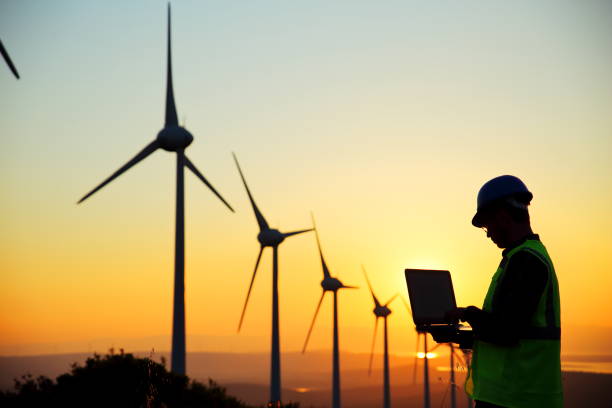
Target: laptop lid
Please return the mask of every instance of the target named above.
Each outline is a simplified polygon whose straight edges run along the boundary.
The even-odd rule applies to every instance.
[[[456,308],[456,302],[449,270],[443,270],[405,269],[405,273],[411,307],[413,319],[415,326],[447,324],[455,324],[459,322],[449,322],[444,318],[445,313]]]

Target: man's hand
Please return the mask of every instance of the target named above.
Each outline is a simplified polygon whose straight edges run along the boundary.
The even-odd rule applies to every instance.
[[[460,321],[465,321],[465,314],[466,308],[456,308],[445,313],[445,320],[450,323],[452,323]]]
[[[458,332],[456,328],[448,326],[441,326],[437,327],[436,326],[432,327],[428,327],[428,331],[432,336],[434,340],[438,343],[442,343],[457,342],[457,336]]]
[[[431,326],[426,329],[437,343],[458,343],[460,348],[467,349],[471,349],[473,342],[473,332],[470,330],[459,330],[452,326]]]
[[[466,308],[457,308],[453,310],[449,311],[445,313],[445,318],[449,323],[453,323],[459,321],[467,321],[473,326],[472,322],[477,319],[483,314],[482,310],[474,306],[469,306]]]

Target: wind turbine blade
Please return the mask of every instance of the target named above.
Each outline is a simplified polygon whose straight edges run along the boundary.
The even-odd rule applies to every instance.
[[[434,347],[427,351],[428,352],[432,352],[442,345],[442,344],[446,344],[444,343],[437,343]],[[427,335],[426,333],[423,335]]]
[[[372,342],[371,349],[369,364],[368,375],[372,374],[371,373],[373,358],[374,353],[374,349],[376,338],[378,323],[378,316],[376,316],[375,319],[375,325],[373,338]]]
[[[8,53],[3,45],[1,39],[0,41],[0,52],[5,60],[10,69],[16,78],[19,79],[20,77]]]
[[[384,306],[386,307],[387,306],[400,294],[395,294],[391,299],[386,302]]]
[[[329,270],[327,266],[320,248],[319,247],[321,262],[324,275],[324,278],[330,277],[331,276]]]
[[[411,309],[409,305],[406,300],[405,300],[403,296],[402,295],[401,299],[408,312],[411,315],[412,314]]]
[[[355,289],[359,289],[360,288],[356,286],[342,285],[341,288]]]
[[[171,16],[170,3],[168,3],[168,12],[167,17],[168,21],[167,34],[167,84],[166,103],[165,122],[165,126],[178,126],[178,121],[173,92],[172,73],[171,50]]]
[[[262,246],[261,245],[260,249],[256,262],[252,277],[247,294],[246,298],[241,315],[240,322],[239,320],[238,332],[240,331],[243,321],[247,306],[250,295],[256,274],[257,270],[262,254],[264,247]]]
[[[302,353],[304,353],[306,349],[312,330],[321,305],[326,292],[324,291],[323,291],[316,308],[315,313],[308,332],[307,335],[302,351]]]
[[[148,145],[129,161],[124,165],[116,171],[99,185],[79,200],[77,204],[82,202],[99,190],[116,178],[133,166],[144,159],[156,150],[159,146],[157,140],[155,140]]]
[[[331,277],[330,273],[323,256],[317,229],[313,213],[311,211],[311,217],[313,225],[313,228],[315,232],[317,244],[320,255],[321,262],[324,275],[324,278]]]
[[[365,269],[365,268],[362,264],[362,270],[367,282],[369,288],[374,300],[375,304],[376,307],[380,307],[381,305],[374,293],[371,285],[366,272]]]
[[[260,230],[261,231],[270,229],[267,222],[255,203],[244,177],[236,156],[233,152],[232,154],[235,162],[239,171],[242,180],[253,208]]]
[[[316,225],[314,215],[312,211],[309,213],[311,214],[311,218],[313,225],[313,229],[316,230]]]
[[[226,201],[216,190],[206,179],[190,160],[186,155],[185,158],[185,163],[188,169],[192,171],[214,194],[233,212],[235,212],[234,210]]]
[[[456,353],[456,348],[453,348],[452,352],[455,358],[457,358],[462,366],[467,368],[467,365],[464,358],[457,352]]]
[[[306,229],[304,230],[300,230],[287,233],[283,233],[283,236],[286,238],[295,235],[311,231],[314,229]]]

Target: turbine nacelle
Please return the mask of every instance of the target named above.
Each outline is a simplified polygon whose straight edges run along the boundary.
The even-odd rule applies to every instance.
[[[192,143],[194,137],[185,128],[175,125],[170,125],[165,127],[158,133],[157,140],[161,148],[168,151],[172,151],[176,152],[184,149]]]
[[[392,313],[390,309],[385,305],[381,305],[383,306],[378,306],[373,309],[374,314],[378,317],[386,317]]]
[[[321,281],[321,285],[324,291],[336,291],[344,286],[341,281],[340,281],[336,278],[334,278],[330,276],[327,277],[326,277]]]
[[[277,246],[284,241],[285,235],[276,229],[267,229],[262,231],[258,234],[257,238],[261,245],[265,247],[273,247]]]

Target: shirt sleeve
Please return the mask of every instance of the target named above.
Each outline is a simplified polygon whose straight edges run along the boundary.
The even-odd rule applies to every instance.
[[[499,283],[495,293],[491,312],[487,312],[474,307],[469,307],[466,312],[466,319],[473,328],[475,336],[481,340],[500,345],[511,346],[517,344],[522,330],[529,326],[547,283],[548,275],[547,266],[536,256],[526,251],[519,251],[509,259],[503,279]]]

